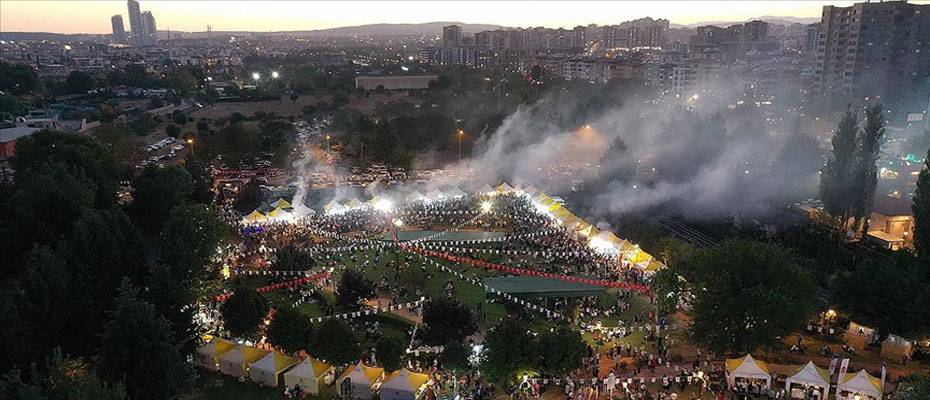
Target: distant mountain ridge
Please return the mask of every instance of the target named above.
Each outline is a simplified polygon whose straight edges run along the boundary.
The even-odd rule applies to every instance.
[[[442,27],[453,24],[460,26],[465,33],[473,33],[486,30],[507,29],[511,27],[489,24],[477,24],[443,21],[403,24],[388,23],[372,24],[312,30],[264,32],[240,31],[214,31],[209,35],[216,36],[221,35],[244,36],[281,36],[285,35],[311,37],[329,37],[355,35],[370,36],[437,36],[441,34]],[[46,32],[0,32],[0,39],[13,41],[22,40],[47,40],[62,41],[105,40],[110,34],[69,34]],[[813,17],[763,16],[742,21],[707,21],[684,25],[672,24],[674,28],[691,28],[708,25],[726,26],[756,20],[762,20],[769,23],[786,25],[796,23],[807,24],[818,22],[819,18]],[[159,37],[163,39],[169,36],[173,38],[207,38],[208,32],[164,31],[159,31]]]

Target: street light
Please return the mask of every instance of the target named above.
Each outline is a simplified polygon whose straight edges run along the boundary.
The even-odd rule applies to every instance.
[[[331,151],[330,150],[330,144],[331,136],[328,134],[326,134],[325,139],[326,140],[326,144],[327,152]]]
[[[461,161],[462,145],[462,139],[464,135],[464,131],[462,129],[458,129],[457,133],[458,145],[458,161]]]
[[[252,79],[256,81],[258,81],[261,77],[260,73],[256,72],[253,72],[252,75]]]
[[[185,141],[189,147],[190,149],[190,153],[193,154],[194,154],[194,144],[195,142],[193,137],[188,137]]]
[[[279,74],[277,71],[272,71],[271,76],[274,80],[275,79],[279,78],[280,75]]]

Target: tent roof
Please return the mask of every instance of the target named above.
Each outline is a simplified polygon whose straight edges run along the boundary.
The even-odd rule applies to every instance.
[[[425,197],[421,192],[415,190],[415,191],[407,195],[406,198],[407,201],[410,202],[418,201],[426,199],[426,195]]]
[[[275,208],[292,208],[292,207],[291,203],[282,198],[278,198],[275,202],[271,203],[271,206]]]
[[[199,348],[196,353],[208,355],[215,357],[225,353],[231,350],[235,347],[235,344],[221,338],[217,337],[212,337],[209,341]]]
[[[360,362],[358,364],[348,367],[340,377],[340,379],[351,377],[353,382],[360,382],[358,378],[364,378],[366,383],[370,385],[374,384],[383,373],[383,368],[366,366]]]
[[[514,190],[513,187],[506,182],[502,182],[497,188],[497,191],[502,192],[504,193],[509,192]]]
[[[268,216],[272,218],[276,218],[284,215],[289,214],[289,211],[284,210],[282,207],[278,207],[268,213]]]
[[[451,197],[457,197],[466,196],[467,194],[457,187],[455,187],[449,191],[448,194]]]
[[[231,350],[220,356],[221,360],[229,361],[241,364],[245,364],[250,363],[261,358],[267,354],[267,352],[256,348],[244,345],[237,345],[235,349]]]
[[[421,387],[427,383],[429,379],[428,375],[410,371],[405,368],[404,369],[391,373],[385,380],[381,387],[382,389],[386,388],[406,391],[410,391],[415,393],[419,391]]]
[[[817,366],[812,362],[809,361],[807,364],[799,368],[789,379],[791,381],[823,387],[829,387],[830,377],[830,372]]]
[[[527,195],[531,196],[531,197],[536,195],[539,191],[535,186],[531,185],[529,186],[523,190]]]
[[[328,364],[323,362],[312,357],[307,357],[284,375],[289,376],[302,376],[313,377],[317,379],[321,378],[323,374],[331,368],[333,368]]]
[[[558,297],[583,297],[600,295],[606,291],[605,287],[576,282],[570,282],[538,276],[498,276],[485,278],[483,282],[489,293],[494,290],[512,295],[549,298]],[[586,276],[579,276],[585,278]]]
[[[278,373],[289,367],[294,365],[297,363],[297,359],[285,355],[277,351],[272,351],[259,360],[252,364],[250,368],[263,370]]]
[[[487,184],[486,184],[479,188],[477,192],[480,194],[484,194],[493,193],[495,192],[494,188]]]
[[[254,211],[243,218],[246,222],[257,222],[264,221],[268,218],[266,216],[257,210],[252,210]]]
[[[881,380],[871,375],[864,369],[854,374],[847,374],[843,382],[838,385],[838,391],[862,392],[875,394],[876,396],[880,396],[882,392]]]
[[[354,197],[345,203],[346,208],[355,208],[360,207],[363,203],[359,200]]]
[[[445,196],[443,192],[438,189],[434,188],[428,192],[427,197],[432,200],[438,199]]]
[[[755,359],[750,355],[748,355],[743,358],[726,360],[726,368],[728,373],[735,376],[759,378],[760,377],[770,377],[767,363]]]
[[[335,210],[340,210],[344,208],[341,204],[334,199],[328,203],[324,206],[324,210],[328,212],[328,211]]]

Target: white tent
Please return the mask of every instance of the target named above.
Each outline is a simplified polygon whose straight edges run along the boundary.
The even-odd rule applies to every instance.
[[[508,193],[514,191],[514,188],[507,183],[508,182],[504,182],[497,187],[497,191],[503,193]]]
[[[345,210],[345,207],[343,206],[338,202],[334,199],[327,203],[324,207],[324,213],[329,214],[341,212]]]
[[[445,197],[445,194],[441,191],[437,189],[433,189],[428,192],[427,197],[431,200],[437,200],[441,199]]]
[[[478,195],[493,195],[497,193],[494,188],[493,188],[487,184],[486,184],[477,190]]]
[[[735,386],[736,379],[761,380],[765,382],[765,388],[769,388],[771,383],[771,376],[768,370],[767,364],[763,361],[755,360],[750,354],[743,358],[726,360],[726,372],[728,384],[731,388]]]
[[[829,371],[818,367],[812,362],[808,362],[807,364],[800,368],[791,376],[786,379],[786,390],[791,398],[798,398],[803,399],[807,397],[807,390],[812,387],[818,394],[817,398],[822,399],[827,399],[829,393],[830,383],[830,375]]]
[[[333,367],[312,357],[307,357],[299,364],[284,374],[285,387],[288,388],[299,386],[302,390],[314,395],[318,395],[321,385],[331,383],[332,379]]]
[[[428,198],[418,191],[415,190],[415,191],[411,193],[406,196],[406,200],[407,202],[412,203],[425,200]]]
[[[348,209],[355,209],[360,207],[364,205],[358,198],[354,197],[353,197],[345,203],[345,207]]]
[[[369,367],[359,362],[358,364],[353,365],[346,369],[336,382],[337,390],[343,397],[347,397],[353,400],[370,400],[373,396],[373,392],[376,385],[380,384],[383,374],[383,368]],[[347,379],[349,383],[346,386],[350,392],[346,394],[343,389],[343,384]]]
[[[205,344],[199,348],[197,350],[194,357],[194,364],[199,367],[212,371],[217,371],[219,368],[219,357],[225,353],[231,350],[236,346],[233,343],[217,337],[213,337]]]
[[[296,364],[297,360],[291,357],[284,355],[277,351],[272,351],[262,358],[249,366],[249,373],[251,380],[263,386],[272,387],[277,387],[278,379],[278,375],[288,368]]]
[[[220,356],[219,360],[220,372],[229,376],[240,377],[245,375],[250,364],[265,356],[268,352],[252,347],[243,345],[239,345],[234,349]]]
[[[450,197],[462,197],[468,195],[457,187],[452,188],[447,194]]]
[[[837,384],[836,397],[839,400],[852,400],[856,398],[855,395],[858,394],[861,400],[881,400],[883,392],[881,380],[873,376],[863,369],[853,375],[847,374],[843,381]]]
[[[429,380],[429,375],[412,372],[405,368],[401,370],[393,372],[385,381],[381,386],[379,392],[381,400],[415,400],[419,398],[427,384]]]

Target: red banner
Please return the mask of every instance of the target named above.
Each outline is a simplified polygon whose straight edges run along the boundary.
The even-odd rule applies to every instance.
[[[325,278],[331,274],[328,270],[317,274],[288,281],[265,286],[257,288],[256,290],[261,293],[266,293],[287,288],[292,287],[311,282]],[[225,302],[233,294],[227,293],[215,297],[216,302]]]

